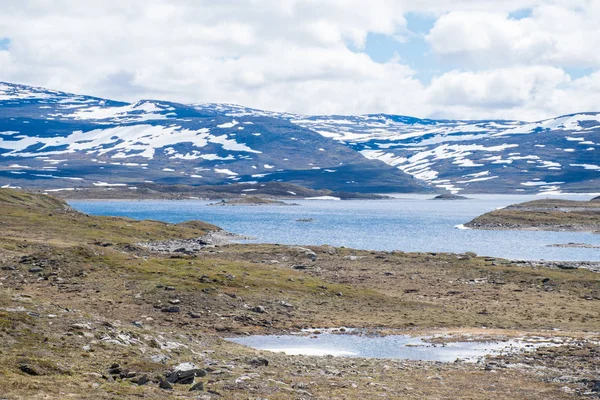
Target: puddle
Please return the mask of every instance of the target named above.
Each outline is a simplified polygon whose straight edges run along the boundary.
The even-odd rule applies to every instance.
[[[335,356],[432,361],[452,362],[458,360],[470,362],[475,362],[485,356],[512,353],[525,350],[532,350],[538,347],[556,345],[555,343],[533,338],[498,341],[458,341],[441,344],[433,344],[426,341],[433,338],[429,336],[415,337],[404,335],[376,336],[356,334],[343,334],[323,333],[318,335],[297,334],[293,335],[260,335],[227,339],[227,340],[260,350],[285,353],[291,355],[323,356],[330,355]]]

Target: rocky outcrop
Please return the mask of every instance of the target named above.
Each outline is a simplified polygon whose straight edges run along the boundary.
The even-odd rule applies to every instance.
[[[155,242],[138,243],[138,245],[154,252],[165,253],[173,253],[192,254],[207,248],[211,248],[216,246],[229,244],[237,240],[252,240],[253,238],[246,236],[236,234],[222,230],[210,232],[203,236],[191,239],[174,239],[165,241]]]

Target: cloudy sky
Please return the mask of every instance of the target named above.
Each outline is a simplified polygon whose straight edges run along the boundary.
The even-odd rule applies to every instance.
[[[0,80],[130,101],[149,98],[186,102],[229,102],[257,108],[311,114],[354,114],[383,112],[435,118],[497,118],[533,120],[581,111],[600,111],[600,0],[86,0],[0,0]]]

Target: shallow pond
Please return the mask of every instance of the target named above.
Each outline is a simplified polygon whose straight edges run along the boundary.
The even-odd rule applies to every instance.
[[[432,337],[414,337],[406,335],[398,335],[378,336],[355,334],[322,333],[317,335],[310,334],[274,335],[258,335],[245,337],[231,338],[227,340],[260,350],[284,353],[290,355],[325,356],[330,355],[335,356],[433,361],[452,362],[458,360],[474,362],[485,356],[503,354],[526,350],[531,350],[541,346],[553,345],[552,342],[537,339],[513,339],[501,341],[453,341],[442,344],[434,344],[427,341]]]

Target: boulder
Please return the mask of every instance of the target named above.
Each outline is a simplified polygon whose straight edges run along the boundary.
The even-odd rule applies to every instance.
[[[266,358],[262,357],[254,357],[256,358],[252,358],[249,362],[250,365],[257,367],[264,366],[268,366],[269,362]]]

